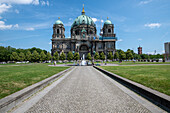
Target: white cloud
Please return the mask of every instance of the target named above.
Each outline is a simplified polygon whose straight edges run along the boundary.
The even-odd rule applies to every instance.
[[[0,21],[0,30],[2,30],[11,29],[12,27],[12,25],[5,25],[5,22],[4,21]]]
[[[47,4],[48,7],[49,5],[49,1],[48,0],[46,4]]]
[[[99,20],[97,18],[93,18],[91,19],[95,22],[94,23]]]
[[[52,44],[52,42],[49,42],[49,44]]]
[[[69,23],[64,24],[64,26],[71,26],[72,24],[72,22],[67,22]]]
[[[33,31],[36,30],[32,27],[28,28],[24,29],[26,30],[29,31]]]
[[[101,19],[102,24],[103,22],[105,21]]]
[[[41,5],[45,5],[49,6],[49,1],[45,2],[46,1],[41,1]]]
[[[33,0],[32,3],[32,4],[37,5],[39,5],[39,0]]]
[[[19,14],[19,10],[16,9],[15,11],[18,15]]]
[[[72,19],[74,18],[69,18],[70,21],[74,20]]]
[[[19,26],[20,25],[16,24],[12,27],[17,28],[19,28]]]
[[[0,0],[0,3],[4,3],[13,4],[31,4],[38,5],[39,4],[39,0]]]
[[[124,40],[122,39],[117,40],[120,42]]]
[[[143,26],[148,27],[152,29],[153,28],[158,28],[162,25],[159,23],[149,23],[151,24],[146,24]]]
[[[147,4],[153,1],[151,0],[144,0],[146,1],[142,1],[138,4],[141,5]]]
[[[41,1],[41,5],[46,5],[46,2],[45,1]]]
[[[8,11],[8,9],[12,7],[11,5],[1,4],[0,5],[0,14]]]

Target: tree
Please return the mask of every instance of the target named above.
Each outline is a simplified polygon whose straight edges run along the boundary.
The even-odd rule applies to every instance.
[[[134,59],[139,60],[141,59],[140,55],[136,54],[134,54]]]
[[[92,60],[91,54],[89,52],[87,55],[87,60]]]
[[[47,52],[46,59],[47,61],[51,60],[52,56],[51,56],[50,52]]]
[[[112,52],[109,52],[108,55],[108,57],[106,57],[110,60],[113,60],[113,56]]]
[[[10,57],[11,60],[14,61],[18,61],[19,58],[17,53],[16,52],[12,52],[11,56]]]
[[[45,51],[41,51],[40,56],[40,61],[45,61],[46,60],[46,56],[44,52]]]
[[[71,61],[71,59],[72,61],[74,57],[72,52],[70,51],[67,55],[67,60]]]
[[[27,51],[25,58],[27,61],[31,61],[32,55],[30,51]]]
[[[8,61],[10,58],[10,52],[4,47],[0,46],[0,61]]]
[[[80,59],[79,53],[76,52],[74,55],[74,60],[76,60],[76,61]]]
[[[94,59],[97,60],[100,58],[99,53],[97,51],[94,56]]]
[[[38,52],[35,50],[34,51],[32,55],[32,61],[35,62],[39,61],[40,56]]]
[[[56,62],[57,61],[59,60],[59,56],[57,51],[56,51],[53,56],[53,58]]]
[[[100,54],[100,59],[104,61],[105,60],[105,56],[103,52],[101,53]]]
[[[62,52],[60,56],[60,60],[62,60],[62,61],[66,59],[66,56],[64,52]]]
[[[133,55],[131,50],[129,48],[126,53],[126,57],[128,60],[133,59]]]
[[[125,55],[124,51],[121,50],[119,55],[119,59],[124,60],[126,59],[126,53]]]
[[[17,60],[21,61],[24,61],[25,59],[25,54],[21,52],[19,54],[19,59]]]
[[[114,57],[114,59],[117,59],[115,60],[119,59],[119,55],[118,52],[115,52]]]

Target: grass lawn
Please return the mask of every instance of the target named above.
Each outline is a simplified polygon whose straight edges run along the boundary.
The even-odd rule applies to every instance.
[[[124,61],[120,63],[117,61],[113,62],[108,62],[106,63],[110,63],[122,65],[129,65],[142,64],[170,64],[170,62],[135,62],[135,63],[132,61]]]
[[[51,76],[64,70],[70,67],[51,67],[47,65],[49,64],[34,64],[30,65],[24,64],[26,65],[18,66],[6,66],[0,67],[0,98],[2,98],[13,93],[18,91],[24,88],[40,81]]]
[[[150,66],[99,66],[102,68],[106,70],[121,76],[123,77],[139,83],[151,88],[159,91],[160,92],[164,93],[168,95],[170,95],[170,65],[154,65]]]

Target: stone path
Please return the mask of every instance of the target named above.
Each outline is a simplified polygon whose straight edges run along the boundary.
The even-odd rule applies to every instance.
[[[134,99],[132,96],[130,96],[126,93],[120,88],[115,84],[119,84],[117,83],[112,83],[117,81],[107,79],[103,74],[92,67],[90,66],[78,66],[80,67],[75,67],[75,69],[64,79],[59,83],[45,95],[45,96],[35,103],[25,112],[28,113],[50,113],[54,112],[61,113],[88,113],[95,112],[104,113],[109,112],[116,113],[120,112],[121,113],[143,113],[158,112],[162,112],[160,108],[158,108],[147,101],[140,101],[140,99]],[[142,98],[135,94],[134,94],[136,98]],[[134,92],[130,92],[131,95]],[[125,86],[121,86],[119,87],[123,87]],[[145,106],[149,106],[148,108]]]

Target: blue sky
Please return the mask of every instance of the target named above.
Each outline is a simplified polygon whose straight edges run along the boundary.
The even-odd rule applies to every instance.
[[[97,26],[97,32],[99,35],[100,29],[101,21],[106,21],[107,17],[111,20],[115,27],[115,32],[119,40],[117,41],[116,46],[117,49],[121,49],[125,51],[128,49],[131,49],[137,52],[137,48],[140,44],[143,48],[143,53],[148,53],[152,54],[156,50],[157,53],[164,53],[164,42],[170,42],[170,0],[0,0],[0,46],[11,46],[17,48],[27,48],[36,47],[50,51],[51,49],[51,45],[52,31],[53,33],[52,27],[56,20],[60,17],[63,22],[66,29],[65,33],[66,37],[70,37],[70,29],[73,22],[75,18],[81,15],[82,8],[82,4],[85,4],[85,9],[86,15],[92,17],[95,22]]]

